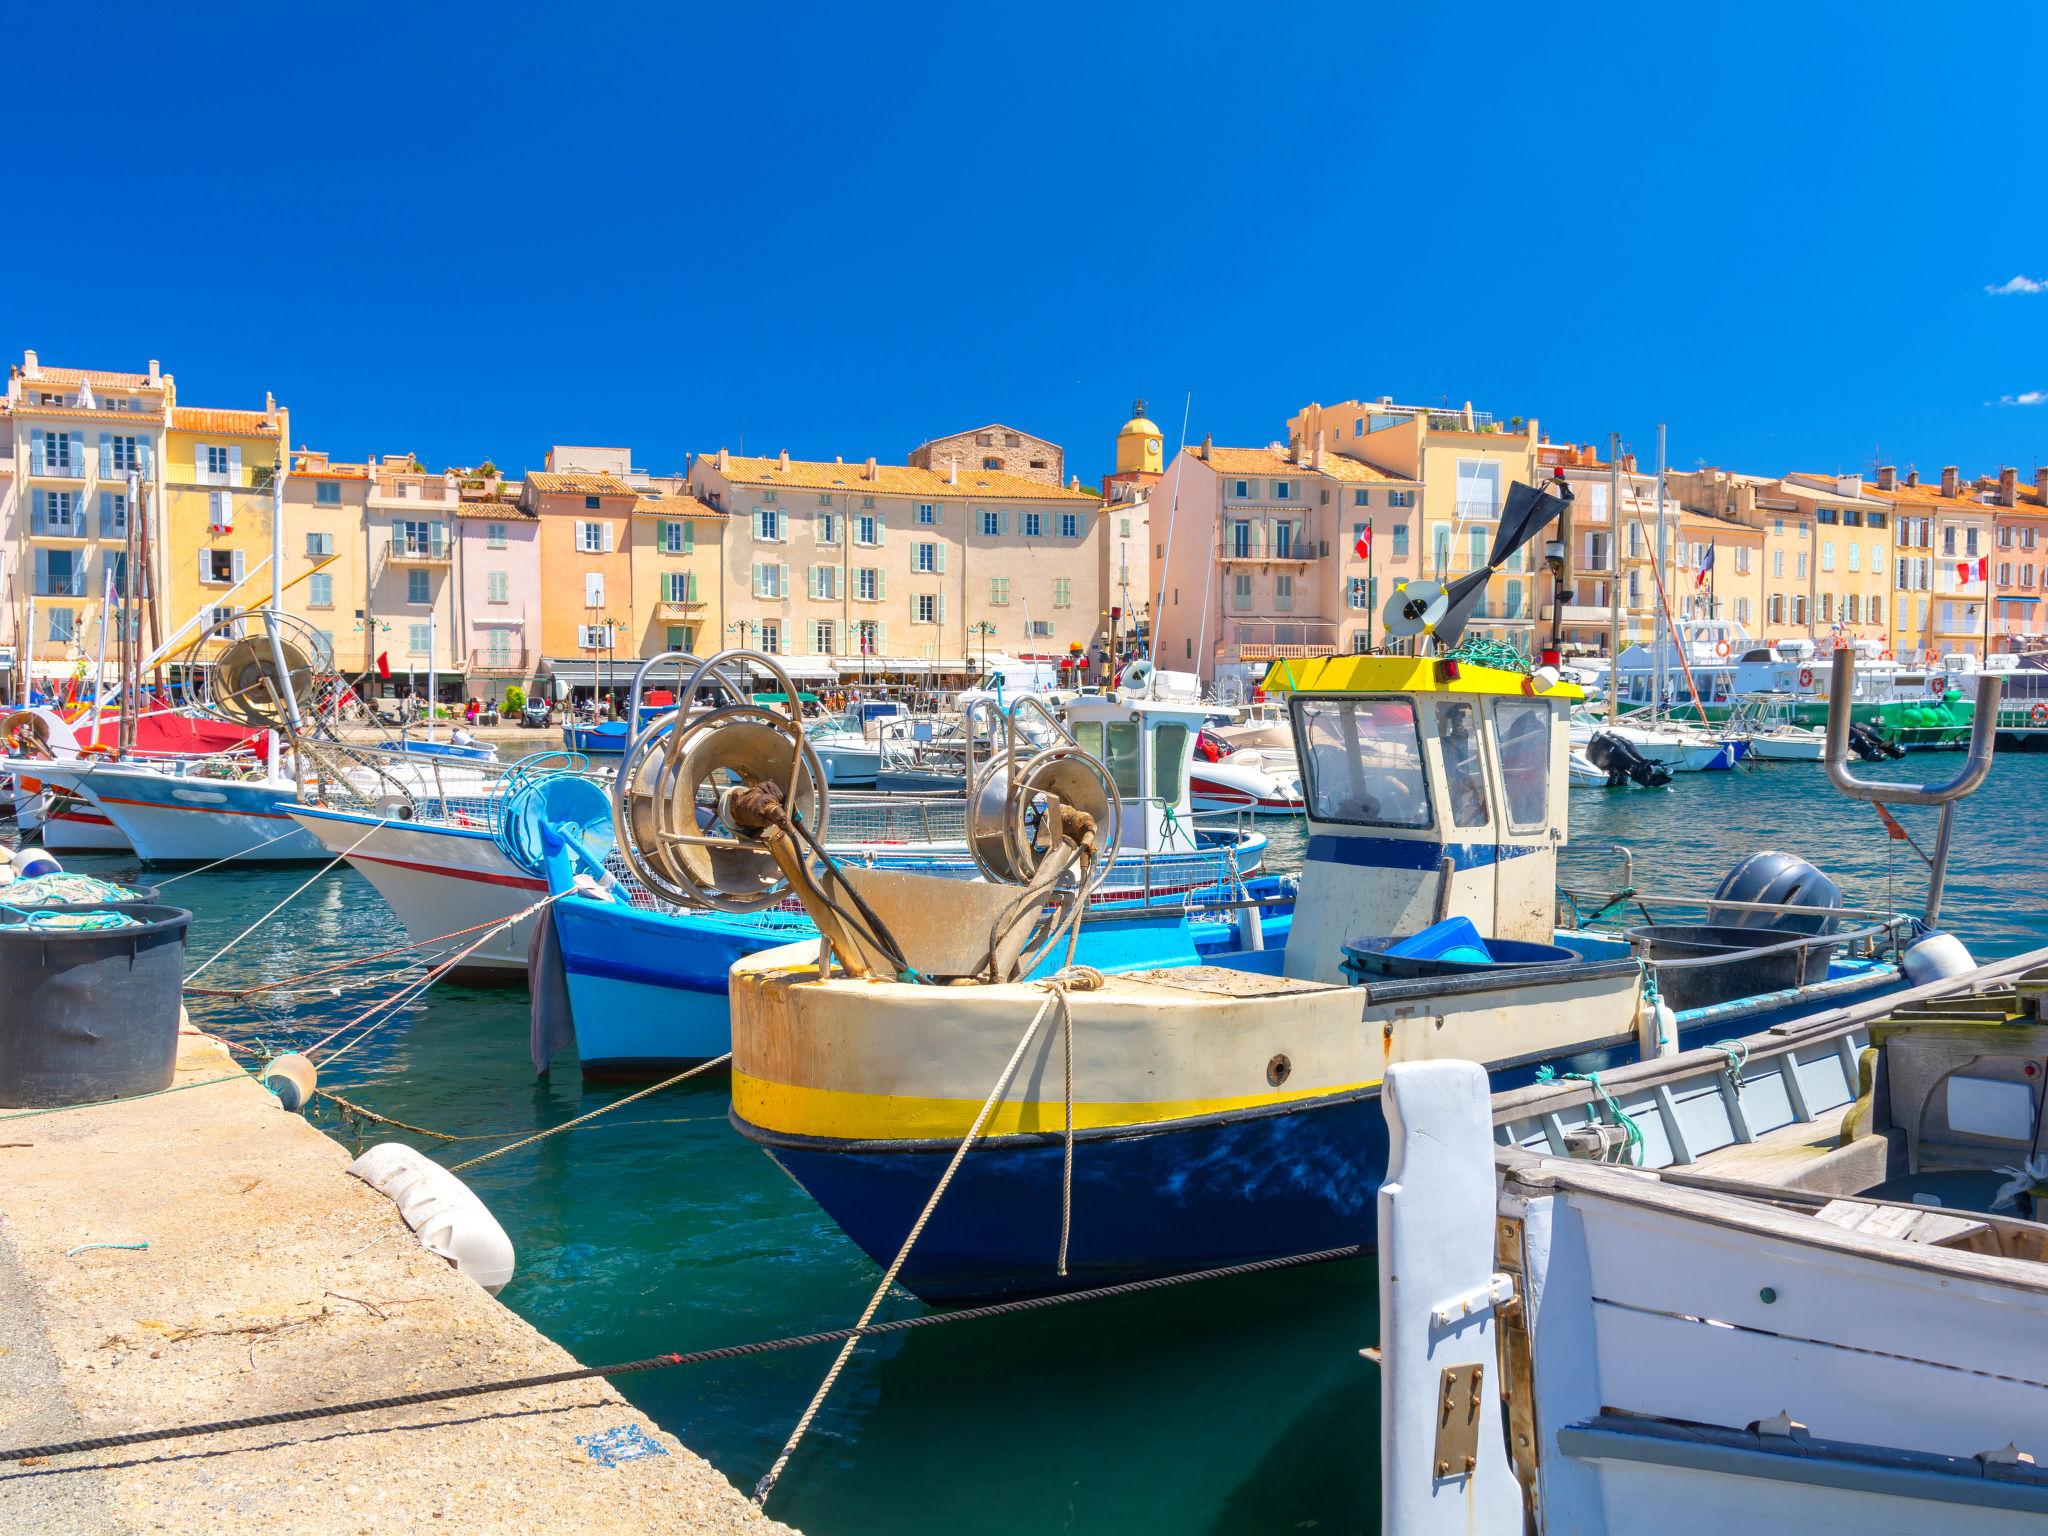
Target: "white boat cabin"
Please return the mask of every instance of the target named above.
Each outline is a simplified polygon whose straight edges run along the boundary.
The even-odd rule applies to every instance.
[[[1285,962],[1288,977],[1341,983],[1343,944],[1360,935],[1411,935],[1443,917],[1468,916],[1487,938],[1553,943],[1557,847],[1566,840],[1570,709],[1583,698],[1579,687],[1435,658],[1335,656],[1277,669],[1265,687],[1290,694],[1310,835]]]
[[[1189,773],[1197,735],[1211,712],[1193,689],[1177,689],[1172,682],[1181,674],[1158,673],[1145,688],[1079,695],[1067,701],[1062,712],[1076,743],[1104,765],[1115,784],[1123,807],[1120,847],[1160,852],[1191,852],[1196,846]]]
[[[1626,649],[1614,664],[1613,674],[1620,704],[1629,708],[1689,708],[1695,691],[1707,709],[1726,708],[1738,696],[1759,693],[1782,693],[1824,700],[1829,686],[1829,660],[1836,646],[1800,638],[1771,643],[1753,638],[1734,620],[1680,620],[1665,641]],[[1877,702],[1946,692],[1952,681],[1948,669],[1900,665],[1874,640],[1843,641],[1858,657],[1853,696],[1859,701]],[[1657,680],[1660,653],[1663,673],[1661,700]]]

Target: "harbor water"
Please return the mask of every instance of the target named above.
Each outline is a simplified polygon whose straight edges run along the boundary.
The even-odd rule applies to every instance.
[[[1373,1264],[1357,1261],[908,1333],[861,1347],[777,1491],[771,1512],[817,1536],[1082,1532],[1370,1532],[1377,1526],[1375,1370],[1358,1352],[1377,1341]],[[762,1153],[728,1127],[724,1084],[706,1079],[643,1100],[589,1126],[488,1163],[465,1175],[514,1238],[520,1269],[501,1299],[586,1362],[599,1363],[843,1326],[856,1317],[879,1273]],[[1887,837],[1871,807],[1836,796],[1816,764],[1776,764],[1681,778],[1666,791],[1572,790],[1573,843],[1628,845],[1643,892],[1708,891],[1744,853],[1771,846],[1805,856],[1839,881],[1851,903],[1920,905],[1921,867],[1910,847]],[[441,986],[322,1070],[322,1083],[383,1114],[451,1135],[518,1134],[561,1123],[632,1090],[584,1086],[572,1061],[537,1082],[529,1068],[525,992]],[[1960,806],[1945,924],[1984,959],[2048,941],[2048,873],[2031,822],[2048,800],[2048,757],[2003,756],[1982,791]],[[624,1394],[746,1489],[767,1468],[830,1360],[830,1349],[811,1348],[623,1378]],[[206,970],[196,984],[231,991],[363,955],[401,938],[377,895],[355,874],[337,870]],[[191,1000],[194,1022],[259,1053],[308,1043],[356,1016],[377,994],[344,987],[336,993]],[[168,882],[164,899],[192,908],[191,963],[210,955],[304,880],[311,870],[228,868]],[[346,1125],[326,1111],[320,1121],[346,1142],[404,1139],[450,1164],[491,1146]],[[1618,885],[1618,866],[1600,855],[1566,853],[1569,882],[1583,889]],[[1864,773],[1943,778],[1961,766],[1959,755],[1920,755]],[[1299,861],[1300,829],[1272,822],[1277,867]],[[132,861],[76,856],[66,866],[116,878],[134,875]],[[1899,813],[1922,847],[1932,847],[1933,813]],[[884,1318],[921,1310],[902,1295],[884,1303]]]

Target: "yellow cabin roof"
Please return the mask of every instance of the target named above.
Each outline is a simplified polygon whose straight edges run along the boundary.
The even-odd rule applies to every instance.
[[[1459,662],[1459,676],[1446,682],[1438,678],[1438,658],[1364,655],[1341,655],[1322,658],[1276,661],[1262,683],[1266,691],[1276,693],[1440,693],[1520,696],[1526,694],[1568,700],[1583,699],[1583,690],[1575,684],[1560,681],[1548,690],[1538,690],[1530,677],[1520,673]]]

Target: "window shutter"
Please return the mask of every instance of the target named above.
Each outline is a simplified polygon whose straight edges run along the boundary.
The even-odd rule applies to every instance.
[[[615,546],[614,541],[614,526],[608,519],[600,523],[602,531],[601,536],[603,552],[613,552]]]
[[[936,571],[940,574],[945,574],[947,567],[947,549],[944,542],[939,542],[935,545],[936,565]]]
[[[875,625],[873,647],[874,654],[886,654],[887,646],[887,629],[886,622],[879,622]]]
[[[199,572],[199,578],[202,583],[210,583],[211,575],[209,552],[203,549],[198,552]],[[38,551],[39,557],[44,552]]]
[[[999,535],[1008,536],[1011,530],[1011,512],[1007,509],[1002,509],[998,515],[998,523]]]
[[[880,601],[886,599],[886,571],[878,568],[875,574],[875,592],[876,600]]]
[[[112,452],[112,434],[103,431],[98,437],[99,465],[99,474],[104,477],[111,477],[113,471]]]
[[[883,516],[878,510],[875,515],[875,542],[878,547],[886,543],[886,524]]]
[[[694,529],[694,522],[686,519],[682,524],[682,545],[683,553],[688,554],[694,553],[695,544]]]
[[[587,572],[585,578],[585,607],[590,608],[602,607],[604,600],[602,573]]]
[[[242,482],[241,478],[242,456],[240,446],[230,446],[228,450],[229,464],[227,484],[239,486]]]
[[[446,551],[446,526],[444,522],[437,521],[431,524],[431,549],[434,556],[439,557],[444,555]]]
[[[947,603],[946,594],[942,591],[936,596],[935,613],[935,622],[942,627],[946,622]]]
[[[231,553],[231,579],[233,583],[238,585],[244,580],[245,572],[245,553],[239,549]]]
[[[752,594],[757,598],[763,596],[763,565],[756,561],[752,566]]]
[[[46,463],[45,430],[40,428],[31,428],[31,444],[32,464],[34,472],[42,472]]]

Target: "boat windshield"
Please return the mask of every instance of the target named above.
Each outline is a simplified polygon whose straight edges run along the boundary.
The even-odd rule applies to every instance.
[[[1403,699],[1313,699],[1300,702],[1297,731],[1311,817],[1322,821],[1428,828],[1432,823],[1415,705]]]

